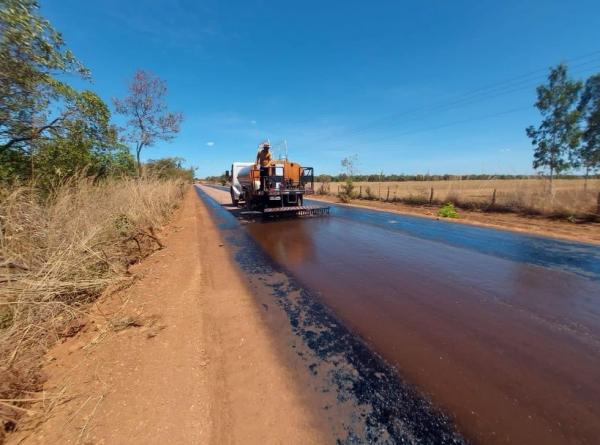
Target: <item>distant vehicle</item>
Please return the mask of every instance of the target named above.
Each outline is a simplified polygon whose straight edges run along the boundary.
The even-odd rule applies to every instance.
[[[314,193],[314,171],[312,167],[303,167],[298,163],[285,160],[272,160],[267,167],[262,167],[252,162],[233,162],[231,169],[231,179],[230,193],[233,206],[238,206],[242,202],[247,210],[260,212],[267,216],[295,216],[324,215],[329,213],[329,207],[309,206],[304,206],[304,196]]]

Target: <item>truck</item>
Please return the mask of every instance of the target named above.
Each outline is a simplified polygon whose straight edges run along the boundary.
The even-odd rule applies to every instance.
[[[304,216],[325,215],[329,213],[329,207],[324,207],[304,204],[304,197],[314,193],[314,169],[310,167],[304,167],[296,162],[291,162],[286,159],[271,160],[267,166],[261,167],[253,162],[234,162],[231,167],[230,182],[230,192],[232,205],[237,207],[243,204],[246,210],[259,212],[266,216],[278,217],[283,216]]]

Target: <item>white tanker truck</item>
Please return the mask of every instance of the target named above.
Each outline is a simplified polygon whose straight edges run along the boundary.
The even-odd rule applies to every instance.
[[[297,163],[286,160],[275,160],[270,162],[268,166],[264,167],[261,175],[261,168],[256,163],[246,162],[233,162],[231,169],[231,184],[230,191],[232,203],[236,207],[242,202],[248,210],[259,211],[268,216],[292,216],[323,215],[329,213],[329,207],[309,206],[304,205],[304,196],[314,193],[314,176],[312,167],[303,167]]]

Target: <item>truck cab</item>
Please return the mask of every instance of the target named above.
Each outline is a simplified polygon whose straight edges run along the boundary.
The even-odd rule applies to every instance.
[[[231,181],[230,192],[232,203],[236,207],[239,203],[240,199],[243,199],[244,195],[243,188],[238,179],[238,174],[242,168],[255,165],[253,162],[234,162],[231,167]]]

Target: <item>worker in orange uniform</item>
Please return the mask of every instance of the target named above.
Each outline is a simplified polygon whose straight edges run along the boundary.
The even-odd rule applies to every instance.
[[[262,144],[262,148],[258,151],[256,159],[256,164],[260,166],[261,190],[264,190],[265,186],[265,182],[264,178],[268,177],[268,167],[272,158],[270,151],[270,143],[266,142]]]

